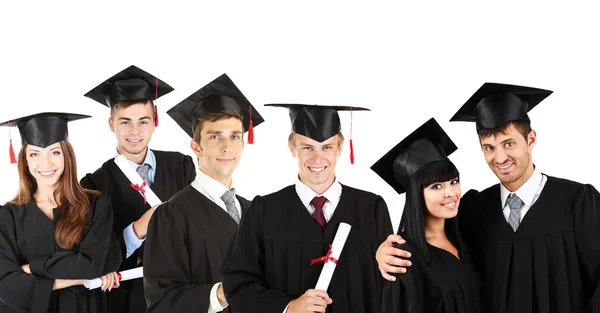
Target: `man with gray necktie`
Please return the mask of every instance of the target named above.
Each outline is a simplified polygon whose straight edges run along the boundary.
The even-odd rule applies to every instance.
[[[480,192],[469,191],[462,197],[458,215],[462,236],[465,240],[483,280],[484,312],[570,313],[585,312],[600,312],[600,218],[600,194],[593,186],[543,174],[533,163],[532,152],[537,142],[537,134],[531,127],[528,112],[553,92],[548,90],[504,84],[486,83],[467,101],[451,120],[475,122],[480,146],[486,161],[501,182]],[[395,265],[403,265],[401,259],[394,259],[392,255],[404,256],[402,251],[395,251],[391,244],[400,240],[397,236],[392,236],[378,249],[377,258],[383,275],[401,270]]]
[[[250,202],[236,194],[232,176],[241,158],[244,146],[243,133],[248,130],[248,142],[253,141],[253,127],[264,121],[228,76],[224,74],[178,104],[167,112],[191,138],[191,147],[198,158],[199,171],[193,182],[157,209],[149,224],[144,257],[144,288],[149,312],[232,312],[223,291],[220,272],[222,258]]]
[[[148,147],[158,122],[158,115],[154,101],[174,90],[167,83],[135,66],[130,66],[100,84],[84,95],[111,109],[108,124],[117,141],[117,148],[112,157],[94,172],[84,176],[80,182],[83,187],[100,191],[110,196],[114,213],[113,229],[120,240],[123,263],[120,270],[125,270],[141,266],[148,223],[156,208],[149,205],[118,167],[114,160],[121,155],[125,157],[128,164],[140,174],[144,181],[161,200],[167,200],[194,180],[196,174],[192,157],[176,152],[155,150]],[[107,294],[108,311],[118,313],[142,313],[146,311],[146,304],[143,292],[143,279],[124,281],[120,288]]]

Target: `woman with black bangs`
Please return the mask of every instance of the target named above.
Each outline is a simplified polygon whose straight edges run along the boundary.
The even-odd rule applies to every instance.
[[[396,281],[386,283],[382,298],[382,312],[387,313],[453,312],[460,313],[481,312],[481,288],[480,277],[474,269],[469,253],[459,234],[457,216],[461,193],[459,181],[459,172],[447,156],[457,149],[454,144],[433,118],[431,119],[401,142],[371,167],[400,194],[406,192],[406,201],[399,228],[399,232],[407,242],[399,247],[412,254],[412,265],[404,275],[396,275]]]

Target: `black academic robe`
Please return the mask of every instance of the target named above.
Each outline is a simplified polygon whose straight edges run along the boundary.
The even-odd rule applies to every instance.
[[[59,209],[54,209],[54,222],[49,219],[37,206],[33,200],[23,205],[6,204],[0,211],[0,312],[108,312],[106,305],[106,294],[99,289],[89,290],[82,286],[78,286],[52,291],[55,279],[92,279],[117,270],[122,260],[119,250],[118,240],[112,229],[113,213],[107,196],[99,195],[90,199],[91,205],[89,217],[90,225],[80,244],[70,250],[64,250],[54,241],[55,225],[60,219]],[[20,265],[30,264],[31,275],[23,272]]]
[[[145,204],[142,195],[131,187],[130,182],[117,166],[113,157],[92,174],[87,174],[81,181],[81,185],[86,188],[100,191],[105,194],[109,195],[112,200],[114,216],[113,228],[120,241],[121,251],[124,260],[120,270],[124,270],[142,266],[142,263],[138,264],[138,260],[143,258],[144,243],[127,260],[125,242],[122,234],[124,229],[139,218],[150,208],[150,204]],[[191,157],[177,152],[171,152],[152,150],[156,159],[156,164],[154,181],[150,187],[161,201],[166,201],[190,183],[195,179],[196,171]],[[142,313],[146,311],[146,305],[143,292],[143,279],[129,280],[122,283],[119,289],[111,291],[108,297],[109,308],[111,312],[136,313]]]
[[[461,220],[463,238],[468,241],[478,269],[483,279],[484,312],[525,312],[529,313],[544,312],[576,313],[583,312],[600,312],[600,195],[595,187],[549,176],[539,197],[523,218],[516,232],[509,226],[502,212],[500,194],[500,185],[495,185],[479,193],[470,192],[463,197],[459,213]]]
[[[144,281],[145,293],[148,305],[148,312],[158,313],[181,312],[208,312],[211,290],[214,284],[221,282],[221,262],[229,244],[237,230],[238,224],[230,217],[228,213],[193,187],[188,186],[156,210],[150,222],[144,257]],[[243,217],[250,202],[238,195]],[[228,306],[223,312],[227,313],[232,312]]]
[[[463,248],[459,254],[460,260],[450,252],[431,245],[427,244],[430,259],[428,263],[420,253],[409,244],[403,244],[396,247],[411,252],[412,265],[405,274],[393,274],[397,277],[395,282],[386,282],[383,293],[382,313],[483,313],[481,299],[481,283],[479,275],[475,270],[468,252]]]
[[[341,221],[350,224],[352,228],[339,260],[327,292],[334,302],[327,307],[327,312],[360,313],[380,312],[383,279],[379,273],[375,257],[377,248],[393,230],[386,204],[380,196],[343,185],[341,197],[332,217],[322,230],[303,204],[292,185],[270,195],[256,197],[242,220],[234,242],[230,246],[222,264],[223,287],[230,306],[237,312],[282,313],[290,301],[296,299],[310,289],[314,289],[324,263],[310,264],[312,260],[326,255]]]

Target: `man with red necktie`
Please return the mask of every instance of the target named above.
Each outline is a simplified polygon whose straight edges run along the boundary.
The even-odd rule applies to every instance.
[[[344,139],[337,110],[366,110],[356,107],[322,106],[294,104],[266,105],[289,108],[293,128],[288,141],[290,152],[298,160],[299,172],[296,183],[270,195],[256,197],[241,221],[237,236],[231,244],[221,267],[224,290],[230,306],[238,313],[253,312],[293,313],[300,312],[349,312],[356,313],[379,312],[383,279],[378,273],[375,254],[379,242],[385,239],[392,227],[386,204],[380,196],[343,185],[336,178],[335,167],[342,150]],[[328,291],[314,289],[324,264],[337,229],[342,222],[350,224],[352,228],[337,263]]]

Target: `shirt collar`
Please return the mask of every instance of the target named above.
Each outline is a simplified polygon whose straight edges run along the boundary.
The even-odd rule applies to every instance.
[[[221,199],[221,196],[229,189],[221,183],[200,170],[198,170],[196,175],[195,182],[203,188],[208,194],[211,198],[215,200],[217,199]],[[231,187],[234,188],[233,181]]]
[[[531,206],[534,198],[537,192],[542,181],[542,174],[540,170],[536,167],[531,177],[520,187],[514,192],[523,202],[525,206]],[[504,208],[506,201],[508,197],[511,193],[507,188],[500,184],[501,188],[501,196],[502,208]]]
[[[143,163],[141,165],[145,164],[148,164],[153,171],[156,167],[156,159],[154,153],[148,147],[147,151],[146,156]],[[127,160],[129,164],[130,164],[133,169],[137,169],[140,165],[134,162],[128,159]],[[115,159],[121,155],[118,151],[118,147],[116,150]]]
[[[296,191],[301,201],[305,207],[308,207],[313,198],[317,196],[324,196],[335,208],[339,202],[341,196],[342,190],[342,186],[338,181],[336,177],[333,183],[323,194],[319,195],[309,187],[302,182],[298,177],[295,186]]]

